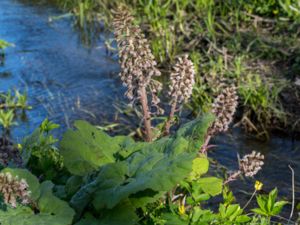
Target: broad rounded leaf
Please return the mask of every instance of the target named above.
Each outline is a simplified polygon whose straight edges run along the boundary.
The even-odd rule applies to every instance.
[[[186,125],[177,132],[174,136],[162,138],[151,143],[135,143],[131,141],[126,145],[118,143],[122,153],[115,154],[124,160],[102,164],[96,179],[82,186],[72,198],[70,202],[73,208],[80,214],[84,211],[87,206],[92,206],[102,215],[99,219],[104,223],[105,212],[114,211],[123,201],[129,201],[134,208],[138,207],[142,207],[149,203],[149,198],[158,196],[162,193],[170,190],[179,183],[191,173],[193,160],[196,156],[204,140],[205,134],[207,129],[211,123],[213,118],[212,116],[207,116],[202,119],[198,119]],[[110,138],[109,142],[113,141],[118,142],[119,139]],[[77,167],[76,162],[72,166]],[[69,154],[74,154],[70,150]],[[80,155],[87,151],[83,151]],[[76,170],[78,168],[71,168]]]
[[[73,218],[75,214],[74,210],[69,206],[67,202],[63,201],[52,194],[52,189],[54,185],[51,181],[46,181],[41,184],[41,196],[38,202],[38,206],[40,211],[40,214],[47,214],[50,219],[51,215],[53,219],[60,222],[56,224],[65,225],[67,225],[72,223]]]
[[[192,174],[191,172],[190,178],[193,180],[200,178],[200,176],[206,173],[208,173],[207,172],[209,168],[209,162],[207,158],[207,157],[202,156],[202,157],[195,158],[193,161],[192,170]]]
[[[83,121],[76,121],[74,125],[78,129],[74,131],[70,130],[65,133],[61,142],[61,153],[64,158],[64,163],[66,167],[72,174],[82,176],[86,175],[91,172],[97,169],[101,166],[115,161],[114,157],[113,155],[121,148],[117,141],[120,141],[120,137],[115,139],[111,137],[104,132],[98,129],[87,122]]]
[[[65,186],[65,191],[67,195],[67,196],[71,196],[75,194],[78,190],[82,184],[83,182],[83,177],[79,176],[71,176],[67,181],[66,185]]]
[[[199,187],[201,187],[204,192],[211,195],[211,196],[215,196],[221,193],[222,192],[223,180],[215,177],[207,177],[205,178],[201,178],[197,181],[197,185],[198,183]]]

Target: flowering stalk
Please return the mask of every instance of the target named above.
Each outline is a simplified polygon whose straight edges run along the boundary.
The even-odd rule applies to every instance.
[[[192,89],[195,82],[195,71],[194,66],[191,60],[188,59],[188,55],[185,55],[185,56],[178,58],[177,62],[173,68],[173,72],[171,73],[170,78],[171,84],[170,82],[169,89],[170,89],[169,94],[171,97],[171,109],[168,120],[167,121],[165,127],[165,135],[169,134],[170,130],[171,124],[174,119],[175,112],[177,111],[177,105],[187,101],[190,97],[192,94]]]
[[[218,95],[213,104],[212,111],[212,112],[216,117],[215,121],[209,129],[204,143],[201,149],[201,152],[204,153],[207,151],[209,142],[212,136],[218,133],[227,131],[232,120],[238,104],[238,97],[236,91],[236,87],[232,86],[233,87],[228,87],[224,89],[220,95]]]
[[[262,167],[264,164],[263,159],[264,161],[264,155],[258,152],[258,154],[256,151],[252,151],[252,153],[250,154],[245,155],[242,159],[238,159],[239,163],[239,170],[230,175],[223,184],[225,185],[226,184],[237,179],[240,175],[243,175],[247,177],[252,177],[258,173],[262,168]]]
[[[160,76],[160,72],[156,66],[157,64],[152,53],[148,42],[141,30],[134,22],[134,18],[126,8],[119,7],[116,11],[113,11],[114,17],[113,24],[115,37],[118,45],[121,70],[120,76],[123,83],[127,88],[126,95],[130,100],[132,104],[137,102],[141,105],[143,113],[143,118],[145,130],[146,141],[151,141],[152,139],[151,112],[147,92],[151,93],[151,105],[157,109],[157,113],[161,113],[162,109],[157,105],[160,101],[157,94],[162,88],[160,82],[154,80],[153,77]]]
[[[15,208],[17,203],[17,200],[21,200],[22,205],[23,204],[28,204],[30,201],[30,191],[28,191],[28,186],[27,182],[23,179],[19,180],[18,179],[17,177],[13,177],[10,173],[0,173],[0,193],[2,193],[4,200],[5,203],[10,205]]]

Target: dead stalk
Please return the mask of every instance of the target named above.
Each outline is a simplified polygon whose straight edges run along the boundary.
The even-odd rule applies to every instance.
[[[290,215],[288,222],[288,224],[289,224],[293,216],[295,204],[295,183],[294,172],[293,168],[289,165],[289,169],[291,170],[292,174],[292,207]]]

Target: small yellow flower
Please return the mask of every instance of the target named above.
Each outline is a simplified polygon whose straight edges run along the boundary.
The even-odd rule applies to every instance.
[[[17,144],[17,148],[20,150],[22,150],[22,145],[21,144]]]
[[[273,14],[276,15],[279,13],[279,10],[273,10]]]
[[[257,180],[258,181],[256,181],[254,186],[256,191],[258,191],[262,189],[263,185],[263,183]]]
[[[182,215],[184,215],[186,211],[185,208],[185,206],[184,205],[180,205],[178,209],[179,210],[179,214]]]

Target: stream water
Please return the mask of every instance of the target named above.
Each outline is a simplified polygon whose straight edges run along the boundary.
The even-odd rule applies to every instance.
[[[29,103],[33,108],[27,115],[27,121],[20,123],[13,131],[15,137],[21,137],[36,128],[46,116],[55,122],[63,124],[62,128],[69,127],[74,119],[84,118],[98,123],[97,119],[108,120],[112,117],[115,111],[112,103],[118,98],[122,98],[122,86],[116,75],[119,69],[117,61],[106,55],[104,42],[107,37],[105,33],[101,35],[100,39],[95,48],[86,48],[81,45],[79,35],[73,31],[70,20],[66,19],[49,22],[49,18],[62,14],[49,6],[32,4],[13,0],[0,0],[0,38],[13,43],[15,47],[7,49],[5,63],[0,69],[1,91],[16,88],[27,92],[29,99]]]
[[[104,40],[111,35],[102,33],[96,47],[92,48],[86,48],[81,44],[79,34],[72,29],[70,20],[66,19],[49,22],[49,17],[62,14],[52,7],[13,0],[0,0],[0,38],[15,44],[15,47],[7,48],[5,63],[0,69],[0,92],[14,88],[27,91],[29,98],[29,104],[34,108],[27,113],[26,121],[19,121],[19,125],[14,128],[12,133],[16,140],[20,140],[31,132],[48,116],[50,120],[63,125],[61,129],[69,127],[75,119],[86,119],[95,124],[100,124],[104,121],[112,121],[116,111],[113,105],[116,100],[123,99],[124,90],[117,75],[119,68],[116,57],[106,55]],[[295,172],[295,182],[296,200],[300,201],[300,141],[287,137],[273,136],[269,142],[261,142],[252,137],[245,134],[238,129],[234,129],[231,133],[217,136],[213,141],[217,146],[208,154],[230,170],[237,170],[237,153],[243,155],[254,150],[262,152],[266,157],[264,169],[258,174],[257,178],[264,183],[264,189],[269,190],[276,187],[280,190],[280,194],[290,200],[292,195],[291,174],[288,165],[292,166]],[[248,195],[238,190],[245,190],[249,193],[253,191],[254,179],[245,181],[237,181],[232,183],[237,196],[246,201]]]

